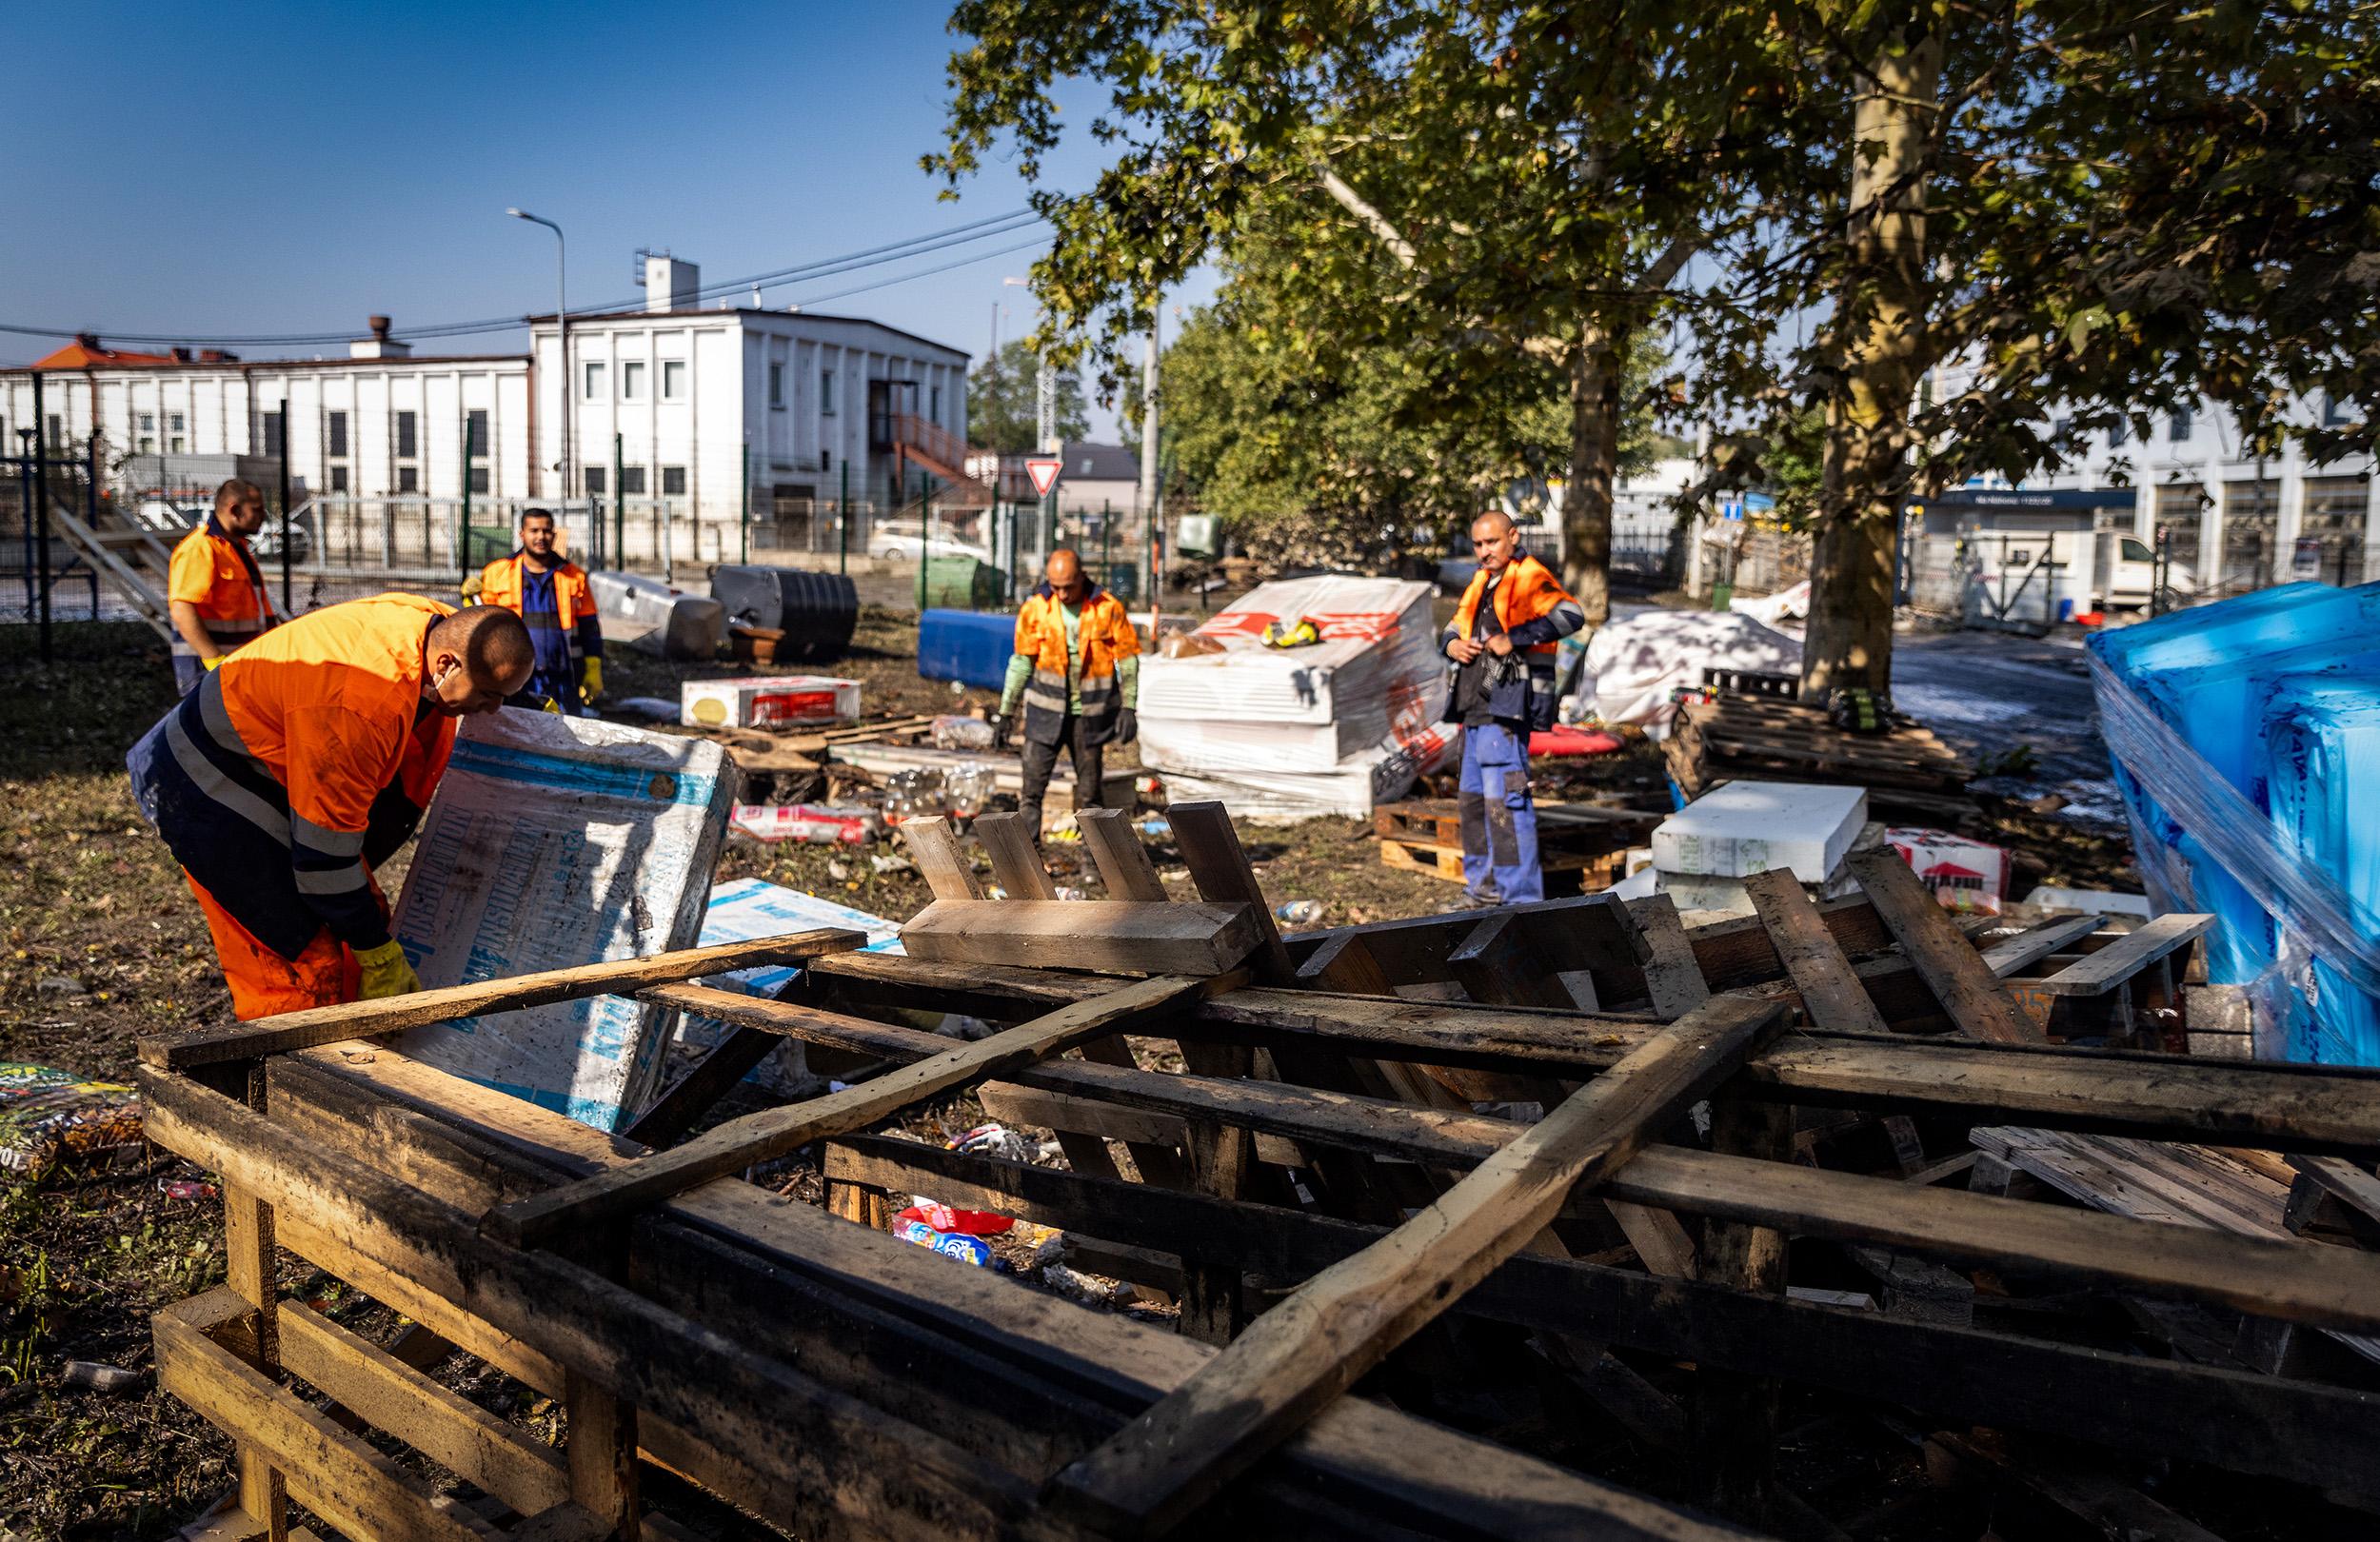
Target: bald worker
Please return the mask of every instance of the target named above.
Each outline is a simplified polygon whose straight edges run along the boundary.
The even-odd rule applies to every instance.
[[[526,683],[536,657],[521,617],[492,606],[458,612],[429,600],[395,593],[332,605],[273,629],[228,656],[137,742],[127,758],[136,801],[178,861],[208,922],[240,1019],[418,990],[418,977],[388,931],[388,904],[373,875],[411,836],[446,767],[459,717],[493,711]]]
[[[261,570],[248,544],[268,519],[262,490],[252,483],[233,478],[219,484],[212,517],[180,540],[171,554],[168,584],[169,613],[176,635],[171,649],[177,687],[186,692],[232,651],[272,627],[276,620]]]
[[[1061,744],[1070,749],[1075,776],[1074,808],[1101,807],[1104,745],[1137,740],[1137,697],[1140,641],[1121,603],[1088,581],[1077,551],[1061,547],[1049,554],[1043,580],[1021,608],[996,726],[997,743],[1006,747],[1011,715],[1022,699],[1025,737],[1020,810],[1038,840],[1046,793]]]
[[[1458,803],[1466,898],[1473,906],[1491,906],[1540,900],[1544,898],[1528,764],[1530,733],[1552,726],[1556,710],[1555,665],[1558,641],[1583,625],[1583,609],[1544,565],[1522,549],[1515,523],[1501,511],[1489,511],[1475,518],[1469,531],[1479,565],[1442,638],[1442,651],[1453,665],[1444,720],[1464,725]]]

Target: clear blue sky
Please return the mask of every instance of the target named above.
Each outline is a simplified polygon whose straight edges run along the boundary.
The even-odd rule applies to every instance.
[[[942,143],[947,9],[919,0],[868,4],[313,4],[235,0],[204,7],[84,0],[73,6],[8,6],[0,31],[22,156],[8,168],[10,237],[0,249],[0,323],[179,335],[358,331],[375,311],[406,326],[551,310],[554,276],[551,234],[503,215],[514,204],[560,222],[569,236],[569,295],[573,306],[635,295],[634,249],[664,247],[701,265],[705,283],[878,246],[1022,208],[1027,188],[996,164],[945,204],[917,159]],[[968,266],[816,306],[872,317],[982,355],[997,303],[1009,306],[1001,334],[1018,336],[1033,319],[1029,293],[1000,283],[1026,271],[1034,252],[991,256],[1027,232],[888,267],[765,291],[776,306],[983,252]],[[1064,189],[1086,187],[1100,165],[1088,146],[1053,158],[1048,171]],[[425,344],[425,351],[512,351],[526,345],[519,331]],[[53,346],[43,339],[0,335],[0,362],[24,363]],[[338,350],[247,347],[249,357]],[[1168,305],[1208,297],[1200,284]]]

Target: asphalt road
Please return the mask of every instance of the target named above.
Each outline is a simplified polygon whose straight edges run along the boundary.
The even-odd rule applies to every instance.
[[[1956,631],[1902,635],[1895,639],[1893,697],[1895,706],[1920,721],[1963,753],[1986,759],[2030,745],[2037,763],[2025,781],[2067,797],[2069,817],[2117,822],[2123,816],[2112,785],[2109,755],[2102,740],[2084,651],[2079,644],[1984,632]]]

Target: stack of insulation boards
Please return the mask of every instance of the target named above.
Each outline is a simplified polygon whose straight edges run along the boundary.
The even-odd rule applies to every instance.
[[[1139,702],[1141,762],[1162,774],[1174,798],[1220,799],[1239,814],[1283,817],[1337,814],[1368,818],[1376,803],[1400,799],[1418,777],[1445,763],[1459,729],[1436,722],[1443,704],[1444,662],[1436,646],[1429,585],[1417,582],[1325,575],[1263,583],[1200,626],[1194,635],[1219,651],[1143,661]],[[1301,619],[1313,622],[1320,641],[1288,649],[1264,644],[1268,626],[1295,627]]]
[[[427,987],[470,983],[540,970],[638,958],[692,946],[702,926],[737,777],[721,745],[705,739],[649,733],[611,723],[507,707],[462,724],[447,769],[426,812],[392,921],[392,932]],[[398,1038],[395,1047],[431,1065],[605,1130],[617,1129],[657,1095],[673,1014],[626,995],[605,995],[413,1028]]]

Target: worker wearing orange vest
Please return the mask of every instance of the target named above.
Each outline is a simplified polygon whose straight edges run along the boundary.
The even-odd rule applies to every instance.
[[[135,799],[178,860],[208,921],[240,1019],[418,989],[415,971],[388,932],[387,903],[372,874],[411,836],[447,762],[459,716],[494,710],[527,679],[532,656],[525,626],[509,612],[485,607],[460,613],[412,595],[389,594],[322,608],[248,644],[210,672],[135,744],[127,759]]]
[[[556,518],[545,508],[529,507],[520,517],[520,546],[511,555],[487,563],[478,578],[476,596],[482,604],[500,606],[520,615],[528,629],[537,662],[522,699],[510,704],[542,707],[549,701],[574,715],[583,702],[589,712],[603,689],[603,640],[587,574],[556,553]]]
[[[1520,549],[1515,522],[1497,510],[1475,518],[1469,533],[1480,563],[1442,638],[1442,651],[1453,664],[1445,720],[1464,725],[1458,806],[1468,902],[1485,907],[1543,900],[1534,807],[1527,776],[1530,732],[1552,726],[1556,708],[1555,665],[1559,640],[1583,625],[1583,610],[1542,563]]]
[[[213,516],[176,544],[169,564],[168,593],[170,620],[177,635],[171,649],[178,688],[186,692],[233,650],[258,637],[276,623],[261,572],[247,541],[264,525],[266,514],[262,490],[251,483],[232,478],[223,483],[216,491]]]
[[[996,742],[1006,747],[1011,714],[1022,700],[1025,736],[1020,811],[1038,840],[1046,790],[1061,745],[1069,747],[1075,775],[1074,807],[1101,807],[1104,745],[1137,740],[1137,697],[1140,640],[1121,602],[1087,580],[1076,551],[1061,547],[1049,554],[1042,583],[1021,607],[996,728]]]

